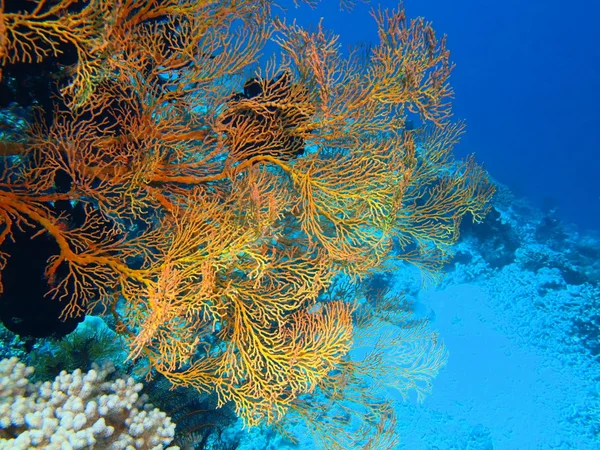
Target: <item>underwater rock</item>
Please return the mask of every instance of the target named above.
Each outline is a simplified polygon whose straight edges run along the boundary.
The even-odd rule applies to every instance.
[[[0,249],[10,255],[2,272],[3,291],[0,297],[0,319],[7,329],[23,337],[61,337],[71,333],[84,318],[84,316],[64,320],[59,319],[66,302],[52,299],[47,296],[50,286],[45,276],[45,271],[48,258],[58,253],[58,246],[54,240],[45,233],[34,236],[41,231],[37,228],[29,228],[22,230],[13,230],[13,239],[7,239]]]
[[[38,338],[51,337],[60,338],[74,331],[78,324],[86,318],[84,314],[66,319],[60,319],[67,300],[52,299],[48,294],[53,285],[46,276],[47,263],[49,258],[60,253],[59,246],[52,237],[38,226],[24,226],[20,227],[13,227],[12,233],[0,246],[0,250],[8,255],[1,274],[3,290],[0,296],[0,319],[7,329],[23,337],[34,337]],[[85,221],[85,212],[82,204],[74,204],[68,201],[60,201],[50,205],[57,217],[68,214],[70,226],[80,226]],[[65,173],[58,173],[55,179],[55,184],[57,192],[69,192],[71,181]],[[63,264],[57,270],[54,285],[67,275],[67,267]]]
[[[519,237],[517,233],[510,224],[502,220],[501,214],[496,208],[492,207],[490,211],[480,223],[473,222],[467,213],[461,224],[461,239],[471,238],[477,240],[477,248],[484,260],[488,263],[491,268],[501,268],[514,262],[515,258],[515,252],[521,245]]]

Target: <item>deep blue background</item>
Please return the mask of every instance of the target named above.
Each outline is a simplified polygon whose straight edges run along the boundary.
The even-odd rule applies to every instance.
[[[495,179],[509,186],[516,194],[524,196],[540,207],[545,203],[557,204],[560,215],[564,220],[576,223],[582,228],[600,230],[600,69],[600,0],[493,1],[489,0],[405,0],[408,17],[423,16],[432,22],[437,34],[447,34],[451,58],[457,64],[451,81],[456,93],[454,104],[455,117],[465,119],[468,126],[467,133],[457,151],[460,156],[475,152]],[[320,17],[324,17],[324,26],[340,34],[344,45],[360,41],[377,42],[376,27],[368,12],[373,6],[397,7],[397,1],[372,1],[370,5],[358,4],[352,13],[340,12],[337,0],[324,0],[314,11],[306,6],[288,9],[287,16],[297,18],[302,25],[317,23]]]

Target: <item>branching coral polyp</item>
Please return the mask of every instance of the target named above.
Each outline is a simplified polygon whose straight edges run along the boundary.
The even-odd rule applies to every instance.
[[[293,413],[313,425],[317,422],[306,396],[319,392],[334,400],[345,390],[382,420],[392,420],[391,411],[359,389],[359,379],[383,351],[379,346],[367,362],[355,362],[347,355],[362,326],[385,328],[390,311],[346,294],[352,290],[331,290],[343,275],[354,282],[393,263],[410,262],[431,273],[439,269],[457,238],[460,219],[466,212],[480,218],[493,191],[482,168],[471,160],[454,161],[450,154],[464,127],[450,121],[449,52],[424,19],[408,20],[403,11],[374,11],[380,42],[369,50],[343,55],[335,37],[320,26],[313,32],[274,18],[268,2],[251,0],[230,2],[98,0],[78,9],[71,0],[51,2],[40,1],[30,12],[0,12],[0,62],[5,65],[56,58],[65,47],[74,46],[79,57],[50,123],[35,123],[22,143],[22,156],[5,160],[0,186],[0,244],[11,238],[15,227],[33,227],[55,239],[59,252],[47,263],[50,280],[60,265],[64,276],[50,284],[48,301],[64,302],[64,317],[100,310],[114,317],[118,332],[126,337],[133,361],[167,377],[175,385],[191,385],[204,392],[217,392],[221,405],[230,401],[248,426],[276,422]],[[414,377],[432,377],[443,362],[444,351],[433,336],[423,332],[418,337],[434,344],[418,347],[433,356],[413,355],[425,365]],[[85,221],[75,224],[56,216],[49,203],[74,200],[86,205]],[[255,68],[260,50],[269,38],[280,44],[280,62],[248,75],[248,68]],[[68,177],[69,190],[55,189],[57,176]],[[10,254],[2,253],[2,264],[10,264]],[[409,113],[418,126],[406,127]],[[392,436],[380,423],[379,435]],[[357,314],[370,320],[356,322]]]

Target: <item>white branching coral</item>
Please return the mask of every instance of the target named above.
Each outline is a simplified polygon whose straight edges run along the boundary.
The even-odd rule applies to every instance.
[[[61,372],[53,382],[31,383],[29,377],[34,370],[14,358],[0,360],[0,450],[37,449],[57,450],[78,449],[92,449],[131,450],[135,449],[178,450],[176,446],[166,447],[173,440],[175,426],[166,414],[148,404],[146,395],[138,395],[143,386],[132,378],[107,381],[107,376],[114,370],[110,367],[95,368],[85,373],[78,369],[71,373]]]

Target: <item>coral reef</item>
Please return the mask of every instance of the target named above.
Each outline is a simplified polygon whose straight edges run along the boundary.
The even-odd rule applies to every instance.
[[[106,381],[111,368],[92,369],[86,373],[76,370],[72,373],[62,372],[53,381],[33,384],[29,380],[34,368],[25,366],[15,358],[0,360],[0,449],[82,449],[86,448],[111,449],[123,449],[130,448],[159,450],[163,449],[176,450],[180,447],[167,447],[173,438],[175,426],[164,413],[146,403],[146,398],[138,394],[143,386],[131,378]]]
[[[378,295],[368,300],[353,287],[361,278],[409,262],[427,274],[436,274],[448,259],[463,217],[484,218],[494,188],[472,156],[456,161],[451,153],[464,131],[463,123],[451,121],[450,59],[446,44],[424,19],[408,19],[403,11],[372,10],[380,41],[363,52],[342,53],[336,36],[319,27],[311,31],[277,17],[271,1],[95,0],[85,3],[40,0],[36,5],[2,11],[0,31],[0,65],[17,98],[23,87],[12,83],[24,64],[54,67],[58,73],[51,102],[45,103],[22,136],[7,134],[0,143],[4,154],[0,179],[0,267],[2,271],[2,320],[17,333],[58,337],[69,333],[86,314],[108,315],[136,370],[150,376],[162,375],[175,387],[189,387],[216,396],[218,408],[229,404],[248,427],[272,423],[285,435],[288,421],[300,420],[330,448],[394,446],[395,441],[393,407],[364,388],[364,376],[422,397],[447,357],[440,339],[421,321],[408,320],[409,309],[400,297]],[[28,295],[21,249],[39,244],[31,252],[34,282]],[[278,45],[277,57],[260,69],[257,64],[261,50],[269,40]],[[351,359],[351,348],[380,334],[363,360]],[[356,433],[342,432],[352,415]],[[37,314],[37,305],[51,305],[43,315]],[[350,414],[344,399],[356,406]]]
[[[125,360],[126,354],[123,348],[123,340],[105,325],[102,319],[92,316],[87,316],[85,320],[79,325],[75,331],[60,339],[50,339],[42,340],[27,356],[27,364],[35,367],[34,379],[38,380],[51,379],[63,371],[71,372],[78,368],[84,371],[91,369],[94,364],[99,365],[108,362],[114,363],[120,369],[119,362]]]

